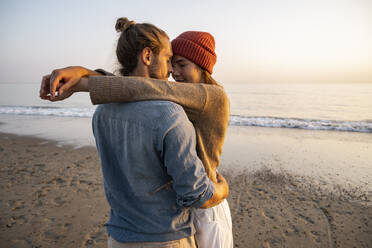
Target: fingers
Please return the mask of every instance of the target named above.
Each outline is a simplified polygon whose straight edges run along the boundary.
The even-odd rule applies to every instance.
[[[60,70],[54,70],[51,75],[50,79],[49,80],[49,92],[52,100],[55,96],[56,90],[60,83],[63,79],[63,78],[62,74]]]
[[[48,96],[47,96],[50,90],[49,89],[49,80],[51,75],[44,75],[42,79],[40,88],[39,95],[41,99],[48,100]]]
[[[61,95],[66,91],[69,90],[79,82],[81,78],[79,77],[77,78],[70,78],[68,82],[62,85],[58,91],[58,94]]]
[[[216,176],[217,180],[219,183],[222,182],[226,182],[226,179],[221,175],[223,174],[220,174],[217,170],[216,172]]]
[[[51,92],[51,87],[52,83],[51,83],[52,74],[47,75],[43,76],[40,88],[39,95],[40,93],[40,98],[44,100],[48,100],[53,102],[56,101],[60,101],[65,99],[72,95],[72,92],[67,91],[66,90],[64,94],[58,94],[58,97],[49,92]],[[54,75],[54,77],[52,80],[58,80],[58,76],[56,79]],[[60,83],[59,80],[57,85],[61,84]]]
[[[48,99],[53,102],[60,101],[61,101],[69,97],[73,94],[73,91],[69,90],[67,90],[62,93],[58,93],[58,95],[54,96],[55,97]]]
[[[72,87],[76,85],[87,70],[85,68],[75,67],[67,67],[65,68],[53,70],[53,72],[49,75],[44,76],[42,80],[40,91],[40,98],[47,100],[56,100],[54,101],[62,100],[70,96],[73,92]],[[67,96],[62,93],[66,91],[71,91]],[[62,96],[57,98],[56,91],[58,91],[58,96]]]

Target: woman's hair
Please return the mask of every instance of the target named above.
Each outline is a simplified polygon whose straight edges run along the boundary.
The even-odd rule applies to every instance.
[[[162,36],[169,39],[166,33],[162,30],[151,24],[147,23],[136,23],[132,21],[125,17],[117,19],[115,27],[116,31],[120,33],[120,36],[118,40],[116,51],[117,58],[122,68],[119,71],[121,75],[126,76],[133,72],[137,65],[138,61],[138,54],[142,52],[145,47],[149,47],[155,55],[158,55],[163,45],[161,41]]]
[[[202,78],[203,82],[202,83],[214,85],[218,85],[218,83],[216,82],[208,71],[202,68],[200,68],[202,71]]]

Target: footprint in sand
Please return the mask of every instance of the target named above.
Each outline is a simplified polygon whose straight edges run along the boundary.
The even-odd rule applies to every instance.
[[[284,231],[284,235],[287,236],[299,235],[300,231],[295,225],[292,225],[292,226],[288,228],[288,229]]]
[[[28,239],[27,238],[23,239],[18,239],[12,240],[12,242],[15,246],[13,247],[29,247],[31,243],[32,242]]]
[[[302,215],[303,214],[298,214],[299,216],[300,217],[307,222],[313,224],[314,225],[315,224],[314,219],[313,221],[310,217]]]
[[[7,228],[11,228],[16,224],[16,220],[13,216],[9,218],[6,225]]]
[[[268,219],[273,220],[275,219],[274,215],[269,212],[270,211],[264,210],[266,211],[262,211],[261,214],[262,216]]]
[[[38,164],[34,164],[33,166],[40,169],[40,170],[45,168],[46,166],[46,164],[40,163],[36,163]]]
[[[77,182],[78,178],[77,176],[73,176],[71,180],[70,181],[69,186],[77,186]]]
[[[320,234],[316,231],[311,231],[311,233],[313,237],[314,240],[318,243],[320,243]]]
[[[47,196],[45,195],[51,190],[47,188],[43,188],[38,190],[33,194],[36,196],[37,199]]]
[[[15,216],[15,218],[17,221],[17,223],[21,225],[27,223],[28,221],[28,219],[26,215],[18,215],[20,216]]]
[[[62,179],[64,178],[58,177],[53,177],[53,178],[45,183],[50,184],[54,184],[60,186],[65,186],[66,184],[66,180]]]
[[[51,231],[48,230],[48,231],[43,232],[40,236],[41,239],[51,240],[53,241],[57,241],[57,240],[66,238],[66,236],[64,235],[62,235],[58,233]]]
[[[39,199],[35,200],[34,199],[32,206],[35,207],[39,207],[43,206],[43,201],[42,201]]]
[[[54,203],[57,207],[58,207],[62,206],[67,202],[60,197],[56,197],[56,199],[55,197],[53,201]]]
[[[21,215],[17,216],[16,215],[12,215],[7,222],[6,226],[7,228],[11,228],[15,225],[23,225],[23,224],[28,222],[28,220],[25,215]]]
[[[107,242],[107,236],[103,226],[102,227],[97,229],[93,232],[86,235],[82,244],[81,247],[86,248],[96,247],[99,244],[103,244]]]
[[[63,227],[64,230],[69,231],[71,228],[72,227],[72,223],[64,223],[62,227]]]
[[[24,207],[25,202],[21,200],[10,200],[7,205],[11,208],[12,211],[19,210],[19,209],[23,209]]]

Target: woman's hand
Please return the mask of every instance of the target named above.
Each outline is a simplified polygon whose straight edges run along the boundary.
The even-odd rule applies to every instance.
[[[88,78],[84,77],[79,80],[76,84],[62,91],[58,91],[58,94],[51,98],[51,94],[45,92],[49,92],[50,78],[51,75],[47,75],[43,77],[42,84],[40,91],[40,98],[46,100],[53,101],[51,102],[57,101],[61,101],[67,98],[68,98],[76,92],[88,92]],[[60,85],[62,86],[64,85],[63,81],[62,84],[60,81]]]
[[[40,98],[46,100],[55,101],[59,101],[70,97],[73,93],[78,92],[84,91],[89,92],[88,83],[87,76],[97,76],[101,74],[79,66],[72,66],[68,67],[54,70],[51,74],[44,76],[42,79],[40,90]],[[57,91],[58,95],[55,95]]]

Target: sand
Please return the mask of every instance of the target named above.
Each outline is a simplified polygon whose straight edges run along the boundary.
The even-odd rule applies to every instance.
[[[272,164],[286,162],[282,157],[278,158],[275,154],[282,154],[282,150],[276,146],[279,142],[282,131],[276,131],[270,135],[261,129],[247,129],[247,132],[262,133],[251,138],[254,153],[240,148],[247,136],[239,141],[240,134],[233,138],[234,134],[228,138],[221,170],[230,183],[230,195],[228,200],[231,207],[235,247],[372,247],[372,207],[369,192],[370,185],[346,185],[334,184],[330,188],[328,183],[306,174],[293,173],[289,170],[274,170]],[[76,147],[60,144],[49,140],[26,136],[19,136],[1,133],[0,138],[0,229],[0,247],[106,247],[107,238],[104,224],[108,218],[109,210],[103,191],[101,170],[95,147]],[[243,159],[236,161],[232,159],[238,155],[254,157],[253,161],[260,165],[253,168],[245,167],[237,172],[231,169],[237,163],[241,166]],[[362,136],[357,144],[363,152],[350,161],[363,163],[363,159],[359,162],[358,157],[366,156],[363,149],[369,149],[370,145],[365,143]],[[272,157],[265,156],[266,160],[261,159],[257,154],[264,142],[265,136],[272,137],[260,154],[271,151]],[[302,138],[314,139],[302,133]],[[291,155],[303,159],[299,153]],[[292,138],[286,132],[287,141]],[[341,135],[343,140],[348,139]],[[364,181],[368,182],[369,176]]]

